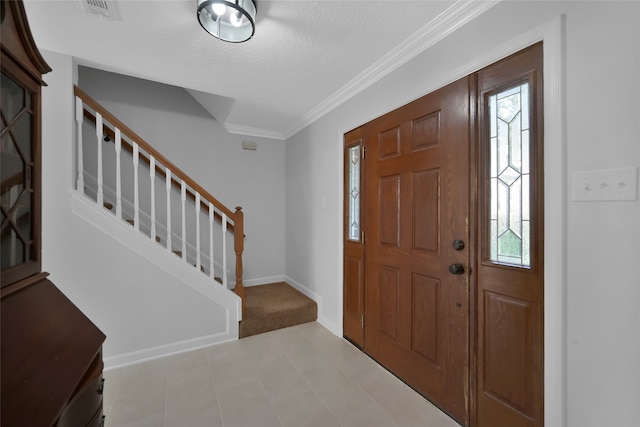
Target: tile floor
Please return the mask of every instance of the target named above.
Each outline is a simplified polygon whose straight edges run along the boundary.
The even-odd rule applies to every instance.
[[[457,423],[342,338],[337,337],[316,322],[312,322],[235,341],[105,372],[104,410],[107,427],[143,426],[148,427],[288,427],[330,427],[334,426],[361,427],[458,427]]]

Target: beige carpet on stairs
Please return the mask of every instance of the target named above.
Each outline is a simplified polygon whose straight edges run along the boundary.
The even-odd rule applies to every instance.
[[[317,306],[315,302],[283,281],[265,285],[245,287],[245,293],[243,319],[240,323],[239,330],[239,337],[241,338],[317,320]]]

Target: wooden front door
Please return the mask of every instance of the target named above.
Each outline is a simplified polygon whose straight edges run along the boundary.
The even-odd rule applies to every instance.
[[[544,425],[544,313],[543,190],[542,43],[537,44],[345,134],[345,208],[344,335],[383,365],[463,424],[480,427],[540,427]],[[356,156],[362,143],[365,149],[362,159]]]
[[[464,78],[437,91],[368,123],[365,128],[366,171],[365,210],[365,351],[378,361],[463,424],[469,423],[468,393],[469,365],[469,160],[470,78]]]

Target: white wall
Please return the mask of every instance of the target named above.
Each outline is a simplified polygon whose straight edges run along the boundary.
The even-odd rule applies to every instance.
[[[342,322],[342,139],[343,133],[540,39],[545,39],[545,86],[546,166],[546,291],[545,304],[546,426],[600,427],[604,426],[631,427],[637,424],[637,405],[640,400],[640,342],[637,331],[640,321],[640,281],[637,267],[640,263],[640,202],[573,202],[570,198],[571,177],[575,171],[640,166],[640,105],[637,101],[640,90],[640,2],[503,2],[286,141],[287,205],[286,257],[287,277],[321,300],[319,317],[339,335]]]
[[[627,426],[638,425],[638,404],[640,400],[640,338],[640,273],[640,202],[568,202],[568,284],[567,288],[569,421],[576,426]],[[606,169],[640,165],[640,80],[640,2],[616,3],[582,5],[573,9],[567,20],[567,111],[568,175],[578,171]]]
[[[285,141],[230,135],[185,89],[86,67],[79,67],[79,86],[219,200],[233,210],[237,206],[242,206],[245,220],[245,250],[243,261],[245,285],[262,284],[283,279],[285,270],[284,226],[285,198]],[[257,142],[257,151],[242,150],[242,141]]]
[[[42,222],[42,268],[51,274],[49,278],[108,336],[102,350],[107,367],[232,339],[237,337],[237,319],[233,312],[235,296],[228,297],[220,303],[212,301],[211,291],[200,291],[184,282],[191,280],[187,271],[183,277],[169,274],[132,249],[135,243],[122,244],[110,233],[100,230],[87,222],[88,215],[80,217],[71,210],[73,206],[83,207],[74,200],[73,152],[74,138],[73,84],[76,79],[76,68],[71,57],[43,50],[43,55],[54,71],[44,76],[48,86],[44,87],[42,99],[43,195]],[[115,224],[114,232],[125,225]],[[105,221],[104,230],[111,226]],[[94,220],[100,222],[99,214]]]

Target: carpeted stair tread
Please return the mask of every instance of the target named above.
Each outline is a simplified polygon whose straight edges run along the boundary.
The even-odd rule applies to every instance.
[[[243,319],[240,323],[240,338],[313,321],[317,319],[317,306],[314,301],[284,282],[273,283],[273,284],[245,287],[245,293]]]

